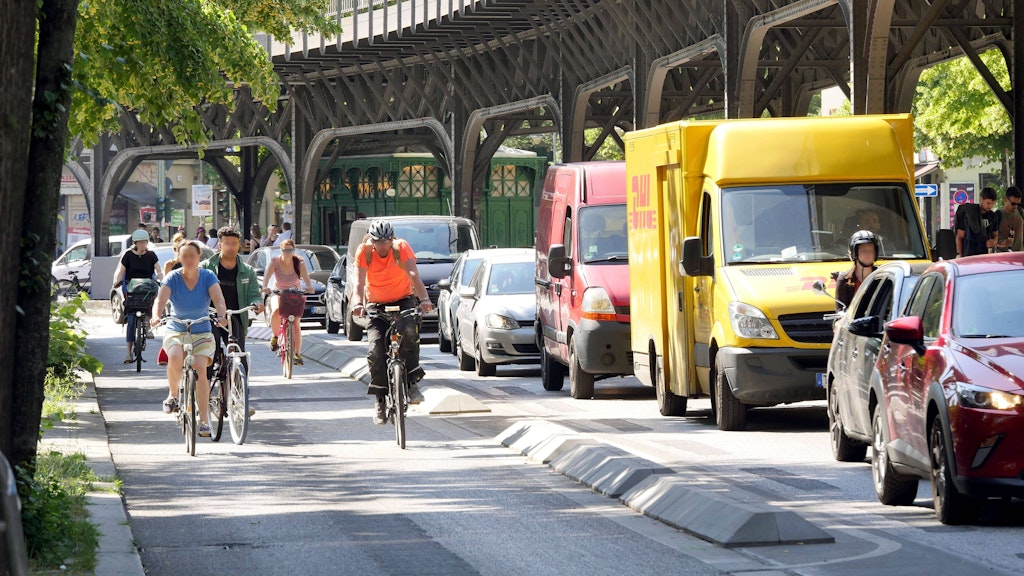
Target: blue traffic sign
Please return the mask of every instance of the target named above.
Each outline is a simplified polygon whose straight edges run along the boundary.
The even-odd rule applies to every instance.
[[[938,197],[938,184],[916,184],[915,187],[915,196],[920,197]]]

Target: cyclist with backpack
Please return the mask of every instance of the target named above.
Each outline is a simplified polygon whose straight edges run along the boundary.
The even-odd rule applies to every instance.
[[[368,238],[358,249],[355,256],[358,268],[358,278],[353,295],[352,314],[360,317],[364,315],[366,305],[385,306],[398,306],[403,310],[418,307],[426,314],[434,309],[417,268],[415,253],[408,243],[395,237],[393,226],[387,221],[379,220],[370,225]],[[376,395],[374,424],[383,425],[387,419],[385,399],[388,389],[386,369],[386,346],[385,337],[388,327],[387,320],[376,318],[370,320],[367,330],[369,345],[367,358],[371,379],[367,393]],[[419,363],[419,340],[417,323],[411,319],[404,319],[398,324],[402,334],[400,352],[406,364],[409,385],[408,402],[416,405],[424,400],[417,384],[425,374]]]

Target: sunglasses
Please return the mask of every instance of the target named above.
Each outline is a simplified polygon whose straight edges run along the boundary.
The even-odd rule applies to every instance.
[[[294,253],[295,251],[295,249],[291,248],[285,248],[287,249],[282,249],[282,252],[285,253]]]
[[[1015,202],[1011,201],[1010,204],[1014,207],[1018,207],[1020,204],[1020,202]]]

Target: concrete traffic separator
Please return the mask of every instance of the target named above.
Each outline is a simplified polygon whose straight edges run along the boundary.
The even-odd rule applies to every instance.
[[[418,405],[417,410],[431,414],[453,414],[491,412],[490,408],[468,394],[444,387],[423,387],[424,402]]]

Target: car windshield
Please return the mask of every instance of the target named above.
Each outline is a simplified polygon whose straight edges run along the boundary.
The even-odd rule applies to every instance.
[[[587,207],[579,211],[579,241],[580,257],[584,263],[607,262],[628,262],[627,235],[627,213],[625,204],[610,205]]]
[[[328,250],[316,250],[315,255],[317,260],[322,269],[333,269],[338,262],[338,259],[332,251]]]
[[[471,226],[454,222],[438,221],[425,221],[421,222],[393,222],[396,237],[405,241],[413,248],[418,262],[430,263],[439,261],[448,262],[454,262],[462,252],[476,248],[475,235]]]
[[[497,263],[492,266],[488,280],[486,294],[491,295],[522,294],[534,294],[534,262],[515,262],[513,263]]]
[[[987,338],[1024,337],[1024,322],[1019,321],[1024,315],[1024,302],[1019,298],[1007,296],[1019,294],[1024,288],[1024,271],[1012,270],[971,275],[958,278],[955,285],[953,308],[953,334],[962,338]]]
[[[864,229],[873,231],[879,237],[879,259],[918,259],[926,257],[919,221],[908,190],[901,184],[841,183],[727,188],[723,190],[721,216],[722,220],[724,260],[730,265],[760,262],[791,261],[843,261],[849,259],[849,239],[854,232]]]

